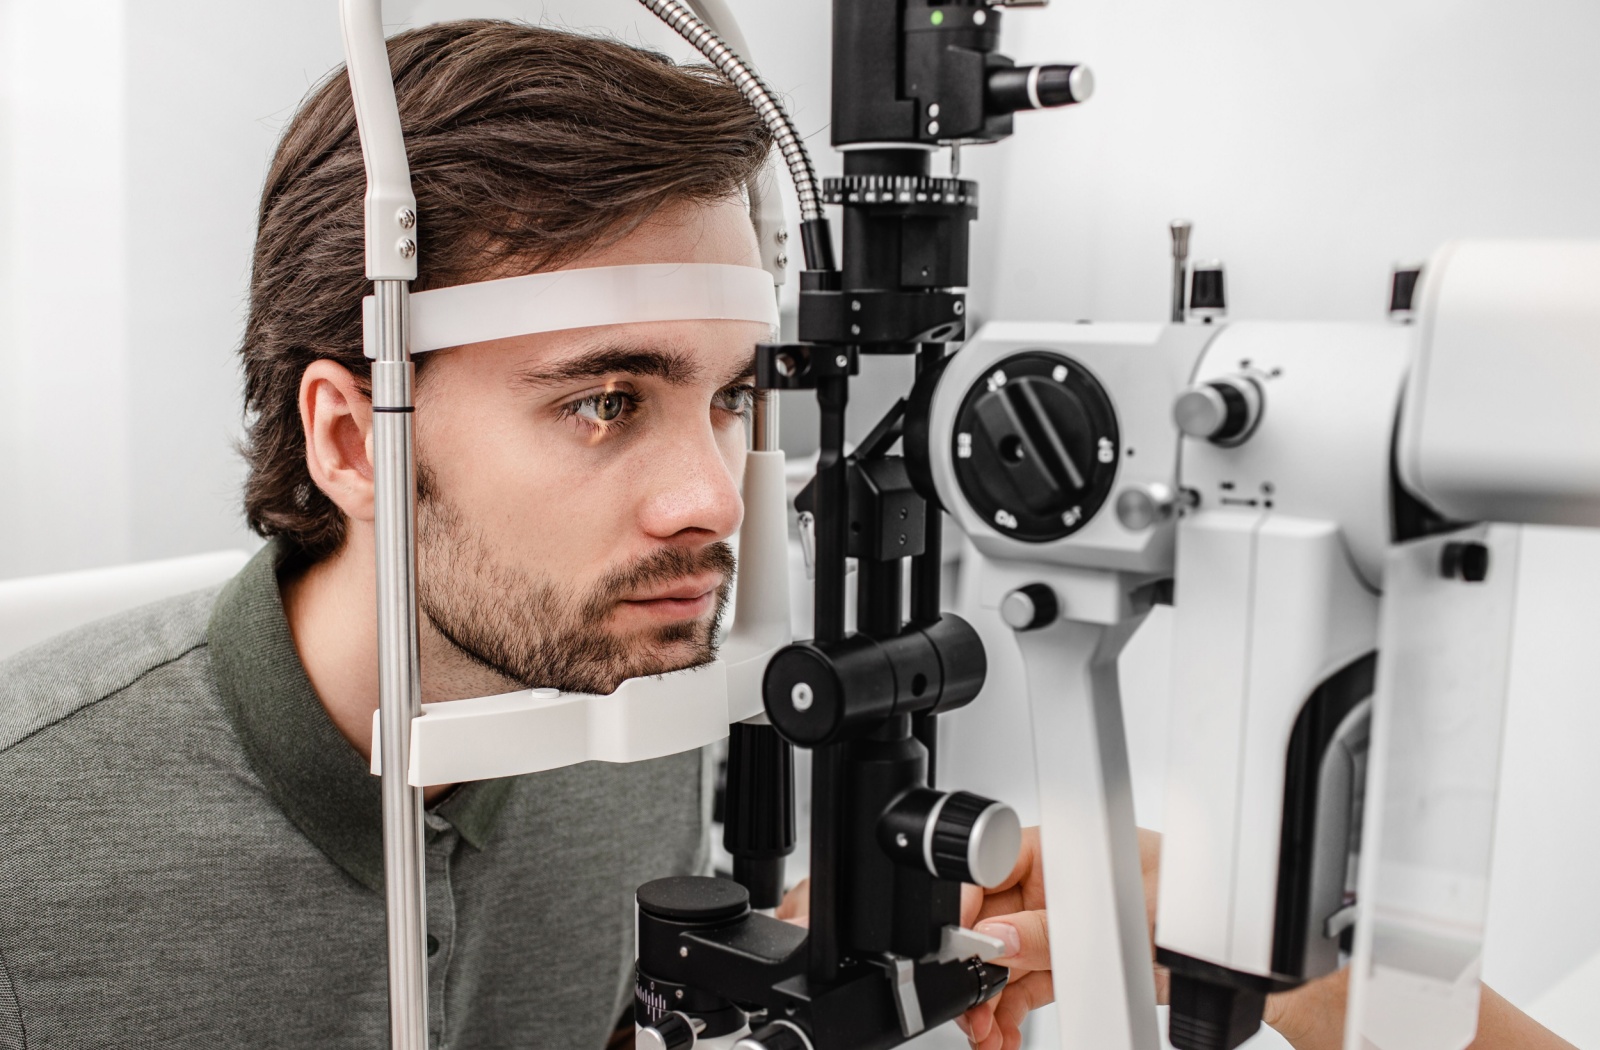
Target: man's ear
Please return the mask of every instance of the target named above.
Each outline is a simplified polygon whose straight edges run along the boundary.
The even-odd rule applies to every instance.
[[[351,371],[329,359],[318,359],[305,369],[299,391],[299,406],[306,447],[307,466],[313,483],[352,521],[372,522],[374,514],[374,489],[371,450],[371,405]]]

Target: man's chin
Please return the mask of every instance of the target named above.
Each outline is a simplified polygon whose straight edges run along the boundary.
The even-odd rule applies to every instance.
[[[718,656],[711,625],[701,621],[690,621],[645,632],[631,632],[613,635],[617,652],[628,653],[627,666],[616,671],[616,677],[607,683],[610,687],[596,692],[612,692],[628,679],[658,676],[705,665]]]

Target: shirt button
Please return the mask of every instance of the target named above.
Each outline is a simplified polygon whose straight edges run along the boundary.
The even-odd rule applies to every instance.
[[[435,956],[440,948],[440,942],[436,936],[429,934],[427,937],[427,950],[429,957]]]

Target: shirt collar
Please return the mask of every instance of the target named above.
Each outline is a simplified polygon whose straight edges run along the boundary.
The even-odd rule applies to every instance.
[[[208,648],[222,703],[249,760],[269,794],[296,827],[345,872],[374,891],[383,886],[381,780],[371,775],[367,762],[333,725],[305,674],[287,624],[278,580],[289,558],[287,545],[275,540],[264,547],[221,591],[208,626]],[[480,849],[489,841],[512,788],[512,779],[502,779],[461,784],[431,809],[450,823],[471,846]]]

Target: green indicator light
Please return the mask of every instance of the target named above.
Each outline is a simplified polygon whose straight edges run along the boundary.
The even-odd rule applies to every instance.
[[[932,25],[937,26],[941,25],[944,20],[944,12],[936,10],[931,13],[931,21]]]

